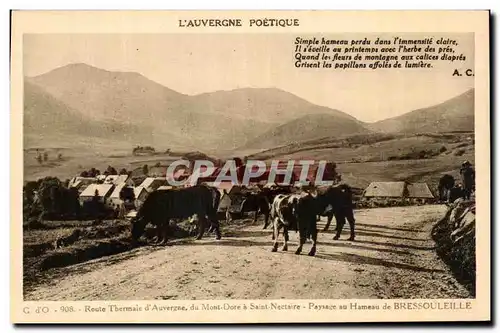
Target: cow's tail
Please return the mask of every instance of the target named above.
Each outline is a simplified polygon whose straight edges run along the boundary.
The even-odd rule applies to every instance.
[[[213,207],[213,209],[215,213],[216,214],[218,210],[220,202],[221,196],[220,192],[216,189],[213,189],[212,191],[212,195],[213,203],[212,201]]]

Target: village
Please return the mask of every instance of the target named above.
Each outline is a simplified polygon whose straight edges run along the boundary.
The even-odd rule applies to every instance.
[[[84,171],[61,186],[77,196],[80,212],[85,211],[78,216],[125,219],[133,217],[138,210],[152,192],[176,188],[179,181],[184,180],[188,185],[190,178],[197,177],[191,185],[204,183],[208,185],[214,186],[215,175],[205,177],[201,176],[199,170],[192,170],[188,167],[177,168],[173,176],[174,181],[170,182],[167,173],[168,166],[158,163],[153,166],[144,165],[141,170],[127,171],[123,169],[118,172],[111,166],[102,174],[97,170]],[[439,189],[430,189],[427,183],[413,183],[402,181],[387,182],[373,181],[365,189],[353,187],[354,201],[357,208],[363,208],[435,203],[439,199],[446,200],[439,193]],[[268,183],[265,177],[268,173],[252,182],[248,186],[229,181],[222,182],[215,185],[221,194],[221,199],[218,208],[219,212],[230,212],[236,214],[240,213],[244,194],[265,187],[297,187],[302,186],[297,181],[301,174],[301,166],[296,166],[293,171],[292,184],[282,184],[283,177],[277,176],[280,181]],[[326,169],[325,178],[339,185],[342,181],[341,173],[336,170],[334,163]],[[315,173],[317,169],[312,168],[311,174]],[[96,204],[100,205],[101,209],[95,209]],[[34,193],[35,199],[39,193]],[[58,219],[57,212],[54,217]],[[44,200],[40,200],[43,206]]]

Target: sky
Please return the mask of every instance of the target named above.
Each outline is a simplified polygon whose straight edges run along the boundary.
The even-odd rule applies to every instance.
[[[282,33],[278,34],[228,34],[24,34],[23,67],[25,76],[36,76],[71,63],[85,63],[100,68],[113,71],[132,71],[140,73],[150,79],[178,92],[191,95],[208,92],[248,87],[261,88],[273,87],[287,91],[316,104],[345,112],[362,121],[372,122],[400,115],[413,110],[438,104],[456,96],[474,87],[474,77],[461,76],[451,76],[456,68],[463,72],[467,68],[474,69],[474,34],[435,35],[410,33],[384,35],[348,34],[306,35]],[[411,39],[428,37],[457,39],[456,55],[463,53],[468,59],[464,62],[438,62],[433,69],[414,69],[342,70],[294,68],[295,37],[308,38],[312,37],[334,39],[360,39],[366,37],[373,40],[378,36],[390,39],[396,36]]]

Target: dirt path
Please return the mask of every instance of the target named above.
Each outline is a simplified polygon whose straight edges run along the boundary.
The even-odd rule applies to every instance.
[[[136,300],[159,299],[289,299],[400,298],[461,298],[469,296],[468,291],[455,280],[446,266],[436,255],[433,242],[430,237],[430,230],[435,221],[445,214],[445,206],[430,206],[370,209],[356,211],[357,227],[357,238],[355,242],[346,241],[348,234],[347,225],[340,240],[333,241],[333,230],[318,235],[318,251],[316,257],[307,257],[311,243],[306,243],[303,254],[299,256],[294,254],[298,238],[295,232],[290,233],[291,240],[288,252],[272,253],[271,230],[262,230],[262,224],[250,226],[226,228],[222,241],[214,241],[211,236],[200,241],[177,242],[174,246],[162,247],[144,247],[128,252],[57,270],[57,276],[49,284],[41,285],[26,295],[26,300]],[[321,231],[324,224],[323,220],[318,227]]]

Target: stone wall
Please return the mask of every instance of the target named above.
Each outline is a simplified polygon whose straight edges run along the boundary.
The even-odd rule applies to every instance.
[[[468,201],[461,199],[457,199],[454,203],[450,204],[446,215],[434,227],[432,231],[432,236],[436,244],[436,250],[439,256],[447,263],[457,279],[468,288],[472,295],[475,296],[476,267],[475,238],[475,201]]]

